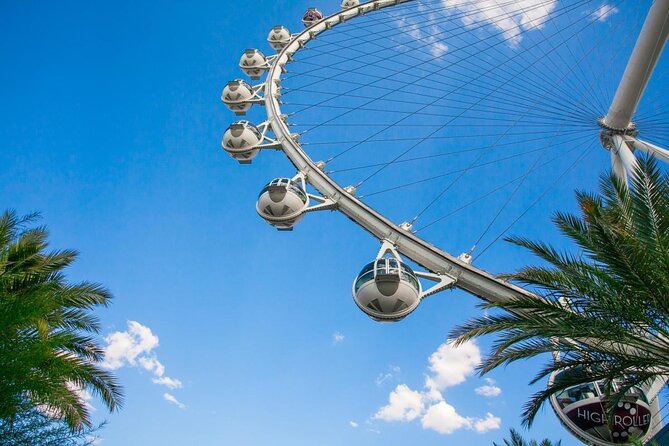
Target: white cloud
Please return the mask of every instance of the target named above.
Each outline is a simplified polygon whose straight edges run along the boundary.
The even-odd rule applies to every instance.
[[[178,389],[183,387],[182,383],[180,380],[164,376],[162,377],[153,379],[152,382],[159,385],[163,385],[171,389]]]
[[[157,376],[163,376],[165,371],[164,365],[155,357],[141,357],[137,359],[139,363],[145,370],[152,372]]]
[[[485,419],[464,417],[457,413],[456,408],[442,400],[429,408],[421,419],[421,424],[424,429],[430,429],[442,434],[451,434],[457,430],[463,429],[475,431],[482,434],[491,430],[495,430],[501,428],[501,419],[488,412]]]
[[[592,21],[596,21],[603,22],[607,20],[611,16],[619,12],[618,8],[612,5],[604,3],[595,10],[590,13],[589,15]]]
[[[335,345],[340,343],[344,341],[346,336],[339,332],[335,332],[332,336],[332,341]]]
[[[479,433],[483,433],[487,432],[491,430],[498,430],[501,426],[501,418],[497,417],[490,413],[487,413],[485,419],[474,420],[474,427],[475,431]]]
[[[487,397],[494,397],[498,396],[502,393],[502,389],[495,385],[495,381],[489,378],[485,378],[488,384],[476,388],[474,393]]]
[[[127,364],[134,366],[137,364],[137,358],[143,355],[149,355],[159,344],[159,338],[153,334],[150,329],[134,321],[128,321],[128,330],[124,332],[115,332],[104,338],[107,344],[103,366],[113,370],[120,368]]]
[[[430,429],[442,434],[450,434],[460,429],[465,428],[471,429],[472,425],[472,420],[463,417],[457,413],[454,407],[443,401],[442,401],[430,407],[422,418],[421,423],[424,429]]]
[[[542,28],[557,5],[557,0],[546,1],[542,0],[520,0],[510,3],[500,4],[495,0],[480,0],[476,2],[469,0],[442,0],[442,4],[449,9],[455,8],[465,13],[462,18],[464,26],[473,26],[480,27],[479,23],[488,23],[500,31],[511,46],[517,46],[522,39],[522,32]]]
[[[422,414],[424,406],[423,403],[423,396],[421,392],[414,391],[404,384],[399,384],[389,397],[389,404],[381,408],[374,416],[374,418],[389,422],[398,421],[411,421],[418,417]]]
[[[385,382],[394,378],[401,373],[400,367],[396,366],[390,366],[387,372],[379,374],[375,380],[375,384],[376,383],[378,387],[385,383]]]
[[[441,345],[428,359],[429,364],[428,369],[430,373],[426,376],[424,390],[420,391],[411,390],[406,384],[400,384],[389,394],[389,403],[378,411],[372,418],[388,422],[409,422],[420,418],[422,428],[433,430],[442,434],[450,434],[461,429],[465,429],[481,433],[494,429],[500,429],[501,419],[488,412],[485,418],[466,417],[459,414],[454,406],[446,402],[442,393],[444,389],[461,384],[474,373],[481,360],[480,350],[473,341],[466,342],[457,347],[450,341]],[[488,380],[488,387],[494,387],[494,381]]]
[[[394,376],[390,373],[380,373],[375,380],[376,385],[379,386],[381,385],[393,377]]]
[[[443,30],[436,26],[429,26],[424,30],[421,29],[421,25],[417,23],[411,23],[405,18],[399,18],[396,22],[396,26],[404,33],[408,35],[417,41],[425,42],[428,46],[434,58],[438,58],[449,51],[449,46],[439,40],[443,38]],[[434,15],[430,15],[428,22],[434,22],[436,17]]]
[[[464,382],[466,378],[474,373],[476,368],[481,362],[481,355],[478,346],[472,341],[467,341],[457,347],[450,341],[441,345],[438,350],[431,355],[429,359],[429,369],[432,373],[431,382],[440,390],[460,384]]]
[[[93,412],[97,410],[92,404],[93,397],[91,393],[86,389],[76,385],[68,382],[67,387],[75,393],[79,399],[89,411]]]
[[[353,428],[358,428],[359,424],[357,422],[353,421],[349,421],[349,425]]]
[[[183,388],[181,380],[165,376],[165,367],[159,360],[154,351],[159,345],[159,338],[152,333],[151,329],[135,321],[128,321],[128,330],[123,332],[114,332],[105,337],[105,360],[101,363],[103,367],[113,370],[126,366],[139,367],[153,374],[152,382],[159,385],[163,385],[171,389]]]
[[[177,398],[172,395],[168,393],[164,393],[163,398],[167,401],[175,405],[179,408],[181,409],[185,409],[186,405],[177,400]]]

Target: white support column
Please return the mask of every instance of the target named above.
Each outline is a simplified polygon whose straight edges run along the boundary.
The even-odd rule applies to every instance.
[[[628,144],[625,138],[619,135],[613,135],[612,137],[613,147],[611,148],[612,164],[614,174],[617,176],[627,184],[628,177],[633,174],[638,163],[634,154]]]
[[[622,181],[626,186],[628,183],[627,172],[620,158],[616,149],[612,149],[610,152],[612,169],[613,174]]]
[[[669,164],[669,151],[665,149],[659,147],[647,142],[637,139],[633,139],[633,144],[635,148],[649,154],[654,157],[663,161]]]
[[[635,112],[643,93],[652,74],[658,59],[665,45],[669,31],[669,0],[655,0],[650,10],[625,71],[611,106],[603,123],[610,128],[620,130],[627,129]]]

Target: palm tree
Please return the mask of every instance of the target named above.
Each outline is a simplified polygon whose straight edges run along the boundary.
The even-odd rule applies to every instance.
[[[0,419],[11,421],[25,411],[35,407],[52,417],[64,420],[73,431],[91,426],[89,410],[80,396],[81,389],[86,389],[99,397],[110,411],[116,410],[122,400],[121,390],[114,377],[99,367],[98,363],[103,357],[103,351],[92,336],[99,332],[99,320],[90,312],[97,306],[107,306],[111,298],[110,293],[99,285],[86,282],[73,284],[66,281],[63,270],[75,260],[77,253],[70,250],[46,252],[48,234],[44,227],[30,227],[38,216],[17,217],[16,212],[6,211],[0,218]]]
[[[0,446],[91,446],[98,443],[99,438],[95,434],[103,427],[104,423],[94,428],[87,428],[79,430],[73,432],[64,421],[51,418],[34,408],[22,412],[12,420],[0,419]]]
[[[560,352],[558,357],[544,365],[531,382],[536,383],[554,372],[569,371],[559,375],[551,387],[534,394],[524,408],[523,423],[529,426],[542,405],[551,395],[574,385],[603,380],[614,403],[632,386],[648,384],[669,374],[669,175],[661,172],[652,159],[640,159],[629,189],[613,175],[601,178],[599,193],[576,193],[581,215],[558,213],[552,218],[557,227],[578,248],[572,253],[559,251],[548,244],[518,237],[507,239],[512,243],[527,249],[545,261],[548,265],[526,267],[505,277],[531,287],[541,298],[523,297],[507,302],[482,305],[487,309],[499,308],[506,311],[475,319],[456,329],[453,334],[460,342],[487,334],[498,334],[491,353],[480,366],[483,374],[501,365],[547,353]],[[611,384],[614,379],[622,380],[622,387],[616,392]]]
[[[536,440],[531,440],[529,443],[523,439],[519,432],[514,429],[510,429],[510,440],[504,439],[504,446],[561,446],[561,441],[554,443],[547,439],[542,440],[539,444]],[[501,446],[496,443],[492,442],[494,446]]]

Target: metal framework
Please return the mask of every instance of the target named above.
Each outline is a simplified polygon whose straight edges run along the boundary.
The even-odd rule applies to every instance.
[[[431,279],[438,280],[438,291],[453,286],[464,290],[488,302],[501,302],[522,296],[536,297],[531,293],[511,283],[501,280],[471,264],[471,256],[464,254],[456,257],[430,244],[413,233],[410,223],[396,224],[356,198],[354,186],[342,187],[323,171],[325,163],[312,160],[302,148],[296,135],[292,134],[281,110],[281,88],[282,77],[294,55],[320,34],[350,19],[378,10],[395,6],[413,0],[374,0],[348,8],[324,18],[301,32],[291,36],[290,42],[280,48],[277,55],[269,57],[264,68],[269,71],[262,90],[264,97],[253,96],[254,103],[264,102],[268,123],[274,133],[276,142],[304,179],[321,194],[314,210],[322,208],[337,209],[386,245],[390,244],[400,253],[432,273]],[[634,148],[650,154],[669,163],[669,151],[639,139],[635,125],[631,120],[666,42],[669,31],[669,0],[656,0],[652,6],[607,115],[600,120],[602,146],[611,152],[613,171],[626,181],[633,172],[636,161],[633,152]],[[662,383],[656,384],[650,390],[655,397]]]
[[[293,39],[278,55],[268,74],[265,90],[265,105],[269,122],[287,157],[299,171],[305,173],[308,182],[321,194],[337,203],[337,209],[355,222],[379,240],[387,240],[394,244],[400,253],[433,273],[450,277],[456,286],[487,301],[496,302],[519,296],[526,296],[531,294],[517,286],[499,279],[433,246],[412,233],[409,226],[400,227],[357,199],[354,194],[354,189],[342,187],[326,174],[317,165],[305,152],[292,135],[282,115],[280,106],[281,86],[281,76],[286,70],[286,65],[292,60],[292,56],[321,33],[349,19],[370,12],[408,2],[413,0],[376,0],[336,13],[298,34]]]

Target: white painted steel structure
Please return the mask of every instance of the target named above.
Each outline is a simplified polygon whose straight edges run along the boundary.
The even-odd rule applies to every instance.
[[[331,178],[306,153],[299,144],[296,136],[291,133],[280,106],[281,88],[281,77],[295,53],[320,34],[348,20],[370,12],[408,2],[413,0],[376,0],[347,9],[327,17],[293,37],[290,43],[277,54],[269,71],[265,86],[265,106],[269,122],[283,151],[296,168],[306,176],[308,182],[326,198],[335,202],[338,210],[379,239],[389,241],[395,245],[400,253],[434,273],[447,276],[455,280],[454,285],[489,302],[496,302],[522,295],[531,295],[526,290],[505,281],[498,279],[462,260],[430,244],[403,227],[397,225],[365,204]],[[661,159],[669,159],[668,151],[636,139],[636,133],[629,131],[632,115],[637,106],[666,40],[669,24],[669,0],[656,0],[645,23],[608,115],[602,119],[603,141],[612,154],[614,170],[625,178],[631,171],[635,162],[631,147],[656,155]]]
[[[280,106],[281,86],[281,76],[294,55],[308,42],[323,32],[347,20],[369,12],[405,3],[412,0],[378,0],[350,8],[325,18],[320,22],[296,35],[291,42],[278,54],[273,66],[269,71],[265,89],[265,105],[269,121],[278,142],[282,145],[283,151],[296,168],[305,174],[308,181],[323,196],[336,202],[337,209],[380,240],[387,240],[394,244],[400,253],[433,273],[449,277],[456,286],[485,300],[495,302],[530,293],[510,283],[498,279],[486,272],[476,268],[428,243],[409,231],[400,227],[357,199],[354,194],[348,192],[320,169],[302,148],[296,138],[292,135],[282,114]]]
[[[279,54],[267,58],[268,64],[261,67],[269,70],[263,88],[253,87],[257,91],[263,90],[264,97],[254,96],[254,103],[264,102],[268,124],[273,132],[278,149],[283,151],[302,177],[323,196],[317,199],[322,204],[315,209],[337,209],[382,242],[384,247],[391,245],[400,253],[431,272],[431,279],[440,281],[439,291],[453,285],[489,302],[498,302],[532,294],[518,286],[497,278],[471,264],[471,256],[464,254],[456,257],[434,246],[411,232],[411,224],[397,225],[358,199],[353,186],[342,187],[324,172],[325,163],[313,161],[302,148],[296,135],[292,134],[281,108],[281,89],[282,77],[294,55],[320,34],[344,22],[370,12],[399,5],[414,0],[377,0],[359,4],[346,1],[341,3],[346,9],[324,18],[301,32],[291,36],[290,42],[275,46]],[[669,151],[639,139],[632,118],[666,42],[669,31],[669,0],[655,0],[651,8],[608,113],[600,121],[602,146],[611,152],[612,164],[615,173],[626,180],[633,170],[636,160],[632,151],[636,149],[669,163]],[[649,391],[652,406],[657,410],[657,395],[662,384],[659,380]]]

